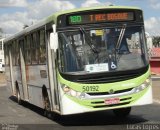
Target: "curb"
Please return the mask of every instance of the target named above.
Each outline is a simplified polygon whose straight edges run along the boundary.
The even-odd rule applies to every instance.
[[[153,99],[154,104],[155,103],[160,104],[160,100],[156,99]]]
[[[159,74],[152,72],[151,74],[151,78],[154,79],[160,79],[160,74],[158,73]]]
[[[154,81],[160,81],[160,76],[151,76],[151,79]]]

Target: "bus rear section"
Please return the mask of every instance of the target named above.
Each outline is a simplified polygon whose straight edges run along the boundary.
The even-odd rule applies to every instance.
[[[2,74],[5,70],[5,66],[4,63],[5,65],[4,60],[4,56],[3,43],[3,39],[1,39],[0,42],[0,71]]]

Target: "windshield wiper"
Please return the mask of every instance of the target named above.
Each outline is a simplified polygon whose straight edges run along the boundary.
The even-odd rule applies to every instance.
[[[120,32],[120,34],[118,40],[116,44],[116,50],[120,51],[119,50],[120,46],[125,32],[126,28],[126,24],[124,24]]]
[[[93,41],[92,41],[90,36],[86,33],[85,29],[81,26],[80,27],[80,31],[84,34],[87,41],[86,43],[87,43],[93,52],[98,54],[99,52],[94,45]]]

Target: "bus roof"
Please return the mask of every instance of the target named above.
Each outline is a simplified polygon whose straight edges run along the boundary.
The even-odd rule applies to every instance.
[[[134,9],[141,10],[140,8],[131,6],[96,6],[94,7],[90,7],[78,8],[64,11],[60,11],[53,14],[46,18],[45,18],[37,23],[32,25],[17,33],[5,39],[4,38],[4,42],[6,42],[16,38],[17,37],[19,37],[24,34],[28,33],[33,30],[38,28],[46,24],[54,21],[54,23],[57,23],[57,17],[64,14],[70,14],[68,13],[78,12],[91,10],[106,9]]]

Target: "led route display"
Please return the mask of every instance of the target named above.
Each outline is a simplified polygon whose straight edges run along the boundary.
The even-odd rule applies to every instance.
[[[132,12],[115,12],[117,13],[113,12],[115,13],[103,13],[83,14],[75,15],[71,15],[67,17],[68,21],[68,24],[71,25],[80,24],[91,23],[106,22],[124,21],[130,21],[134,20],[134,13]]]

